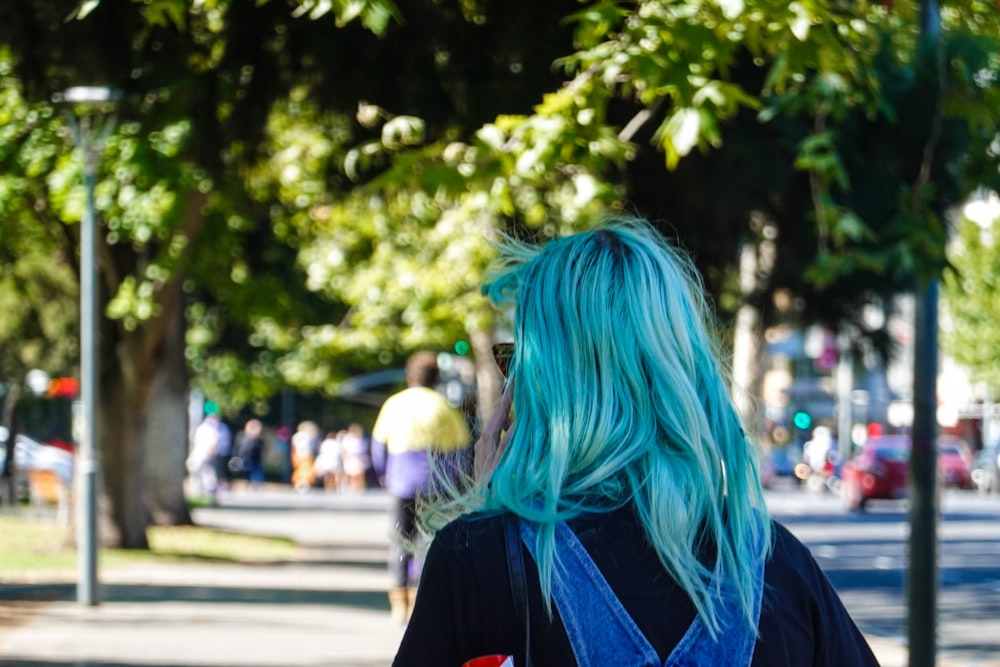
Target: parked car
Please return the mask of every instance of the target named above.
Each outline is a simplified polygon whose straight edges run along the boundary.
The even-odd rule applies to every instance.
[[[876,499],[895,500],[905,498],[912,442],[910,434],[892,434],[870,439],[862,448],[860,452],[843,466],[842,472],[841,495],[847,508],[853,510],[864,510],[869,500]],[[971,452],[963,439],[954,436],[942,435],[937,440],[938,457],[937,464],[938,480],[941,485],[967,489],[973,486]]]
[[[972,465],[970,475],[973,484],[981,493],[1000,493],[1000,439],[989,444],[980,451]]]
[[[911,444],[910,435],[884,435],[869,439],[858,454],[844,464],[841,473],[841,494],[845,507],[850,510],[864,510],[871,499],[905,499]]]
[[[973,462],[973,456],[970,449],[963,439],[953,436],[941,436],[938,440],[938,470],[941,477],[941,481],[945,487],[951,487],[963,489],[972,489],[973,485],[971,473]]]

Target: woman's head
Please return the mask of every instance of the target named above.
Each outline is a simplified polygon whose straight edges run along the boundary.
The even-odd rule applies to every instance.
[[[553,240],[540,249],[513,244],[507,251],[507,263],[486,290],[497,303],[515,302],[515,353],[511,371],[518,418],[511,441],[511,455],[545,461],[535,468],[533,486],[551,502],[586,506],[595,502],[621,504],[631,499],[635,486],[647,483],[651,464],[665,457],[691,474],[664,481],[685,494],[707,487],[722,495],[722,459],[727,455],[719,439],[740,436],[739,420],[729,399],[726,380],[707,322],[710,315],[703,298],[701,284],[690,262],[644,221],[617,218],[596,230]]]
[[[737,558],[754,544],[748,531],[756,509],[763,509],[754,448],[747,441],[729,395],[727,376],[710,329],[710,312],[702,294],[702,285],[689,259],[644,221],[618,217],[595,230],[552,240],[540,249],[511,241],[501,248],[501,263],[485,291],[495,303],[515,305],[514,354],[509,372],[516,414],[510,440],[491,477],[486,505],[507,508],[543,524],[591,510],[600,510],[632,503],[666,566],[705,611],[713,606],[703,586],[708,573],[691,555],[704,537],[717,544],[723,565],[736,568]]]

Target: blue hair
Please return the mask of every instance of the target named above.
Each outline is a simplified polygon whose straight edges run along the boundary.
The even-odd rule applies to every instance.
[[[552,571],[560,562],[554,547],[554,524],[588,512],[605,512],[631,503],[663,566],[688,594],[713,635],[719,630],[716,608],[722,602],[712,582],[712,567],[735,585],[747,622],[753,626],[753,574],[746,564],[766,555],[771,538],[753,444],[748,441],[729,393],[726,368],[709,324],[712,316],[699,275],[689,260],[642,219],[613,218],[595,230],[555,239],[540,248],[507,239],[501,246],[501,258],[484,291],[496,305],[515,305],[514,354],[509,372],[516,416],[510,439],[491,476],[467,492],[468,508],[512,512],[538,524],[537,563],[544,598],[551,612]]]

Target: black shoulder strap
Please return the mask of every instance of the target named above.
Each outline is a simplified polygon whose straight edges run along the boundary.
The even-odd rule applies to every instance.
[[[509,579],[518,625],[525,629],[525,667],[532,667],[530,648],[530,614],[527,601],[527,589],[525,573],[525,565],[519,527],[519,521],[515,514],[504,514],[505,543],[506,547]]]

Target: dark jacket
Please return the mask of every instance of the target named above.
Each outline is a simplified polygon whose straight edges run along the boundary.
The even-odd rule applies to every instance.
[[[393,665],[397,667],[434,666],[457,667],[473,657],[499,653],[515,655],[515,665],[525,665],[523,653],[524,629],[517,625],[507,573],[502,520],[497,516],[469,515],[453,522],[437,533],[426,558],[415,608]],[[780,524],[774,523],[774,551],[765,569],[765,588],[757,642],[752,663],[753,667],[873,667],[879,664],[827,578],[805,546]],[[630,508],[578,519],[570,525],[628,612],[662,658],[668,656],[695,617],[695,609],[685,592],[666,574]],[[526,551],[533,662],[536,667],[574,665],[574,656],[557,611],[550,622],[542,603],[536,568]]]

